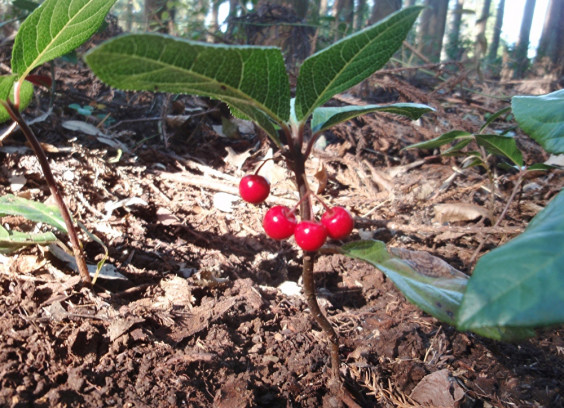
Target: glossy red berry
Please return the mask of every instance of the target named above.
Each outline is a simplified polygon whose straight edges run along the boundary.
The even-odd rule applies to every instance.
[[[287,206],[276,205],[268,210],[263,220],[263,227],[266,233],[270,238],[278,240],[286,239],[293,235],[297,222],[295,215]]]
[[[242,178],[239,184],[239,192],[242,199],[250,203],[257,204],[263,202],[268,196],[270,192],[270,185],[266,179],[259,175],[254,174],[250,175],[247,175]]]
[[[296,242],[304,251],[316,251],[325,243],[327,236],[326,228],[320,223],[313,221],[301,221],[296,227],[294,234]]]
[[[337,206],[332,208],[325,212],[321,218],[321,222],[326,228],[328,236],[334,239],[338,239],[338,240],[346,238],[351,232],[354,226],[354,221],[352,216],[349,211],[342,207]]]

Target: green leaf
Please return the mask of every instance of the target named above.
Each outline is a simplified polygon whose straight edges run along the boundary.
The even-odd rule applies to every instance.
[[[24,77],[37,67],[48,61],[63,55],[69,52],[83,43],[98,29],[115,0],[46,0],[28,16],[21,26],[16,36],[12,52],[12,69],[20,78]]]
[[[426,105],[413,103],[395,103],[397,104],[383,105],[349,106],[341,107],[324,107],[316,108],[313,112],[311,126],[314,133],[322,131],[334,125],[364,114],[377,111],[392,113],[405,116],[413,120],[417,119],[427,112],[434,111],[434,109]]]
[[[126,90],[142,90],[203,95],[224,101],[238,112],[255,121],[273,137],[277,139],[277,134],[271,120],[282,126],[288,121],[290,110],[290,95],[289,82],[281,52],[277,47],[228,46],[208,44],[179,39],[159,34],[131,34],[109,40],[88,53],[85,57],[86,62],[98,77],[111,86]]]
[[[494,135],[487,135],[477,134],[475,136],[477,143],[485,148],[489,152],[493,154],[505,157],[512,161],[516,166],[523,167],[523,159],[521,151],[517,147],[515,139],[511,137]]]
[[[10,75],[6,76],[0,76],[0,100],[5,101],[9,100],[13,102],[14,100],[14,85],[17,79],[17,75]],[[28,106],[32,99],[33,95],[33,86],[29,81],[24,81],[20,90],[20,111],[22,111]],[[10,116],[4,107],[0,104],[0,123],[4,122],[10,119]]]
[[[474,270],[457,317],[458,328],[473,330],[495,326],[519,328],[533,328],[564,323],[564,189],[540,212],[533,218],[524,232],[506,244],[491,251],[479,260]]]
[[[334,44],[306,59],[300,69],[296,90],[296,116],[299,121],[305,120],[312,114],[314,109],[322,105],[333,96],[350,88],[365,79],[377,70],[383,67],[401,45],[423,7],[410,7],[395,13],[385,19]]]
[[[38,3],[28,0],[13,0],[11,5],[22,10],[30,12],[36,9],[39,5]]]
[[[342,253],[352,257],[366,261],[382,271],[402,292],[408,300],[439,320],[450,324],[454,324],[468,281],[468,277],[445,262],[425,252],[417,251],[412,251],[396,248],[390,249],[391,253],[387,250],[384,243],[380,241],[358,241],[344,245],[341,249]],[[530,329],[498,327],[482,327],[471,330],[481,335],[500,340],[510,341],[534,336],[535,332]]]
[[[58,208],[55,206],[49,206],[42,203],[26,199],[9,194],[0,197],[0,217],[9,215],[16,216],[21,216],[31,221],[45,223],[54,227],[63,232],[67,232],[66,227]]]
[[[446,133],[436,138],[426,141],[410,145],[403,149],[433,149],[449,143],[455,140],[462,139],[468,139],[473,140],[473,134],[465,131],[454,130]]]
[[[384,273],[399,288],[409,301],[415,304],[429,314],[446,323],[454,324],[454,319],[459,307],[468,280],[467,276],[455,270],[439,259],[422,252],[416,252],[417,256],[425,256],[425,262],[432,258],[432,264],[448,272],[440,276],[431,269],[418,268],[417,262],[402,259],[389,253],[384,243],[380,241],[358,241],[343,245],[341,249],[344,254],[368,262]]]
[[[549,94],[540,96],[516,96],[512,98],[512,108],[516,119],[520,127],[549,153],[558,154],[564,153],[564,90],[560,90]]]
[[[31,245],[44,245],[56,242],[57,240],[56,236],[52,232],[36,233],[25,233],[17,231],[9,231],[0,225],[0,253],[10,253],[24,246]]]
[[[484,129],[485,129],[494,121],[501,116],[509,112],[511,109],[510,107],[506,107],[501,109],[494,113],[495,114],[490,115],[486,122],[482,125],[479,131],[480,134]]]
[[[470,138],[468,139],[464,139],[453,146],[449,148],[443,152],[442,153],[443,156],[453,156],[457,155],[460,151],[461,150],[473,141],[474,140]]]

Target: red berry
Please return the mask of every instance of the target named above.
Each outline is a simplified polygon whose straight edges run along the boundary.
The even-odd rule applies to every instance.
[[[286,239],[293,235],[297,222],[295,215],[287,206],[276,205],[268,210],[263,220],[263,227],[267,235],[271,238],[278,240]]]
[[[239,192],[242,199],[250,203],[257,204],[263,202],[268,196],[270,192],[270,186],[267,180],[263,177],[259,175],[253,174],[251,175],[247,175],[242,178],[239,184]]]
[[[320,223],[313,221],[301,221],[296,227],[294,234],[296,242],[304,251],[316,251],[325,243],[327,236],[326,228]]]
[[[349,211],[342,207],[336,207],[332,208],[325,212],[321,218],[321,222],[325,227],[329,236],[330,237],[338,240],[346,238],[351,232],[354,226],[354,221]]]

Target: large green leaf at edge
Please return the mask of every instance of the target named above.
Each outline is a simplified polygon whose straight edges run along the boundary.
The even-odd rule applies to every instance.
[[[458,328],[473,330],[490,326],[525,327],[538,327],[564,323],[564,189],[539,213],[533,218],[524,232],[506,244],[491,251],[479,260],[474,270],[457,317]]]
[[[20,77],[25,76],[35,68],[46,62],[70,52],[85,41],[98,29],[115,0],[46,0],[25,19],[17,33],[12,52],[12,71]]]
[[[417,119],[427,112],[434,111],[434,109],[426,105],[413,103],[395,103],[397,104],[381,105],[347,106],[343,107],[324,107],[316,108],[313,112],[311,126],[313,132],[320,132],[336,124],[370,112],[380,111],[402,115],[407,117],[413,120]]]
[[[549,94],[540,96],[516,96],[512,98],[512,110],[519,125],[523,130],[543,147],[547,152],[557,154],[564,153],[564,90],[560,90]]]
[[[357,241],[341,246],[341,252],[349,256],[366,261],[382,271],[398,287],[408,300],[439,320],[454,325],[456,316],[468,281],[468,277],[451,267],[443,261],[428,254],[418,255],[424,261],[417,264],[407,259],[400,258],[401,251],[392,249],[390,253],[382,241]],[[498,327],[484,327],[473,331],[484,336],[500,340],[512,340],[530,337],[534,335],[534,331],[528,330]],[[438,268],[443,272],[438,274]]]
[[[316,107],[320,106],[333,96],[348,89],[365,79],[385,64],[401,45],[423,7],[410,7],[395,13],[385,19],[334,44],[306,59],[300,69],[296,90],[296,118],[301,121],[308,118]]]
[[[21,216],[29,220],[36,222],[40,222],[48,224],[64,232],[67,232],[66,226],[63,220],[59,210],[56,206],[49,206],[43,203],[29,200],[9,194],[8,195],[0,196],[0,217],[8,215]]]
[[[190,41],[159,34],[133,34],[119,37],[108,41],[91,51],[85,57],[86,62],[98,77],[110,85],[125,90],[142,90],[194,94],[211,97],[226,102],[238,112],[243,114],[254,120],[272,136],[277,137],[273,125],[268,121],[267,116],[280,125],[288,123],[290,111],[290,96],[289,81],[280,49],[272,47],[230,46],[209,44]]]
[[[7,101],[8,99],[13,102],[14,100],[14,84],[17,79],[17,75],[9,75],[5,76],[0,76],[0,100]],[[31,101],[33,94],[33,86],[29,81],[24,81],[20,91],[20,111],[26,108]],[[4,107],[0,104],[0,123],[4,122],[10,119],[10,116]]]

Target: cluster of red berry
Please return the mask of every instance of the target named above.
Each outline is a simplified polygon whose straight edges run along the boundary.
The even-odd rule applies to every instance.
[[[268,237],[278,240],[286,239],[294,235],[297,244],[305,251],[316,251],[323,245],[328,237],[339,240],[347,237],[352,231],[354,224],[352,216],[345,208],[337,206],[332,208],[326,207],[326,211],[321,218],[321,222],[306,220],[298,222],[293,210],[285,206],[277,205],[268,210],[263,221],[263,227]],[[240,181],[239,190],[242,199],[250,203],[257,204],[263,202],[268,196],[270,192],[270,185],[265,178],[256,174],[244,176]]]

